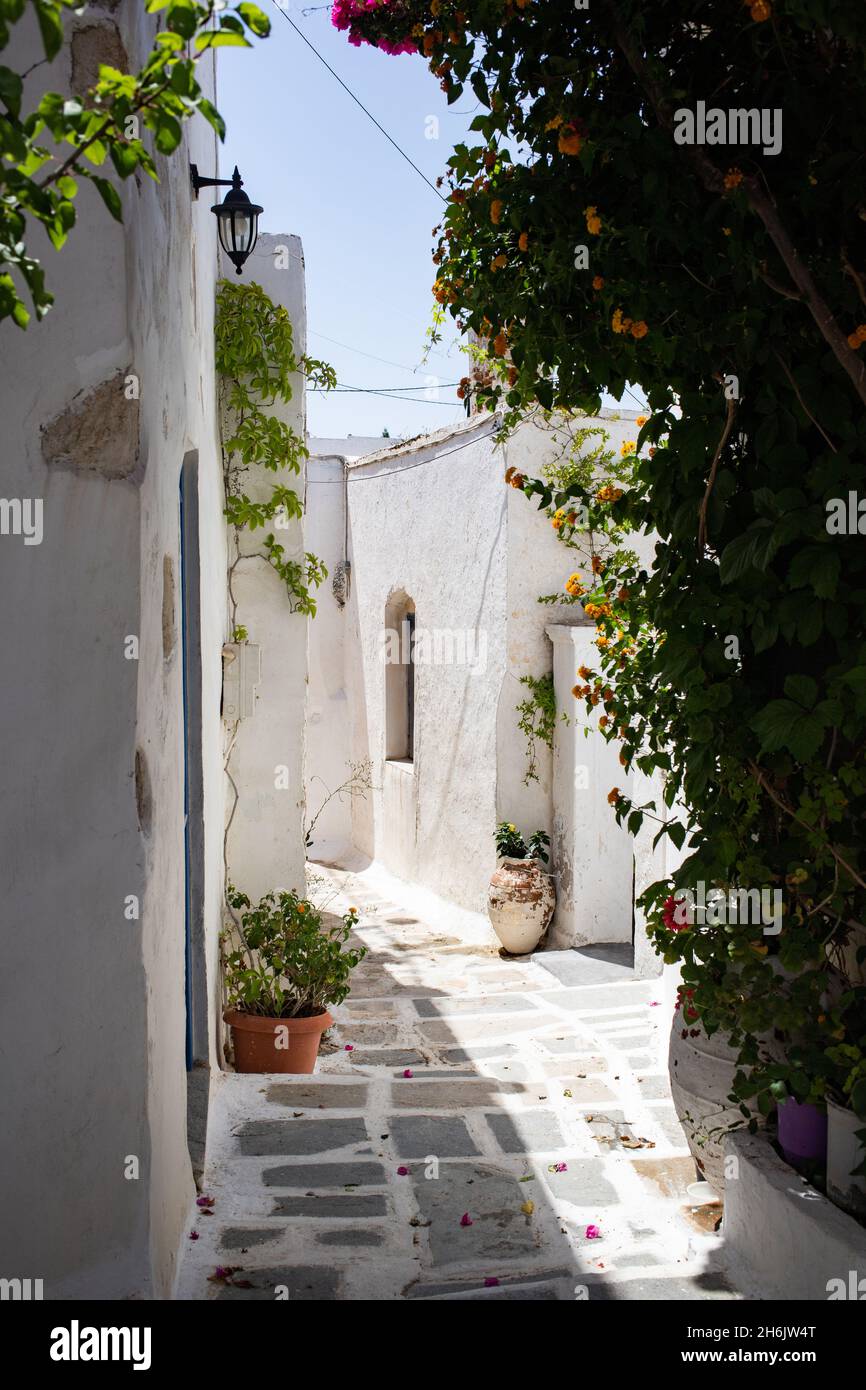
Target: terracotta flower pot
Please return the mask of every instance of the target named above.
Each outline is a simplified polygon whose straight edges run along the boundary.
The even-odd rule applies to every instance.
[[[544,871],[540,860],[503,857],[492,876],[488,896],[488,911],[491,923],[505,950],[511,954],[520,955],[530,953],[539,942],[551,919],[555,904],[555,892],[552,880]]]
[[[322,1034],[333,1025],[334,1020],[326,1010],[315,1016],[279,1019],[249,1014],[236,1010],[226,1010],[224,1020],[231,1027],[235,1066],[237,1073],[276,1073],[309,1074],[314,1071]]]

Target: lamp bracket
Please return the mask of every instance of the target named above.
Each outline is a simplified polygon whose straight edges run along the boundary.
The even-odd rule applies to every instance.
[[[204,177],[199,175],[197,165],[191,162],[190,167],[190,176],[195,198],[197,199],[200,189],[205,187],[222,186],[232,186],[237,181],[234,179],[224,179]]]

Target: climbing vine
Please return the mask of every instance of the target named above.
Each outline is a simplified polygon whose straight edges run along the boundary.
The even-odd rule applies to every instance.
[[[299,374],[316,385],[330,390],[337,380],[331,366],[295,352],[291,320],[286,309],[273,303],[260,285],[221,281],[218,287],[215,338],[223,423],[223,466],[226,503],[225,514],[236,535],[236,553],[229,577],[233,621],[237,613],[231,586],[232,571],[242,558],[239,537],[244,528],[254,531],[274,525],[263,537],[261,550],[254,552],[274,569],[284,583],[292,611],[314,616],[316,611],[314,591],[328,575],[323,562],[311,552],[295,559],[275,536],[275,530],[285,530],[304,513],[300,495],[284,482],[277,482],[262,496],[252,495],[261,490],[259,477],[252,484],[253,470],[263,468],[277,474],[286,470],[297,475],[309,453],[303,438],[288,424],[271,412],[272,406],[292,400],[292,375]]]
[[[0,64],[0,320],[10,317],[19,328],[26,328],[32,316],[20,295],[18,279],[26,285],[37,319],[43,318],[53,303],[42,264],[27,247],[33,221],[42,225],[56,251],[62,248],[76,221],[75,200],[82,177],[93,184],[113,218],[122,221],[122,201],[116,183],[99,171],[109,162],[121,182],[141,172],[158,181],[155,155],[170,156],[181,143],[183,122],[200,113],[223,140],[226,131],[222,117],[203,92],[197,78],[197,63],[213,48],[250,45],[246,33],[266,38],[271,22],[257,6],[245,0],[231,7],[225,0],[145,0],[147,12],[166,11],[148,57],[139,72],[122,72],[109,65],[100,65],[98,81],[86,91],[71,96],[47,90],[33,103],[25,101],[25,80],[33,69],[56,59],[65,42],[64,17],[81,14],[86,7],[80,0],[32,0],[44,55],[24,73]],[[15,27],[32,8],[25,0],[2,0],[0,7],[0,52],[8,46]]]
[[[537,744],[541,743],[552,749],[557,713],[553,673],[547,673],[538,678],[527,674],[520,678],[520,683],[528,688],[530,694],[516,706],[516,710],[519,716],[518,727],[525,736],[527,748],[527,769],[523,779],[525,784],[538,780],[537,753]]]

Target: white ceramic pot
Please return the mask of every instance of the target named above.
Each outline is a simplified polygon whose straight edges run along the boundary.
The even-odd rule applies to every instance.
[[[520,955],[529,953],[537,946],[551,919],[555,904],[555,892],[552,880],[544,871],[540,860],[503,857],[491,879],[488,897],[488,911],[491,923],[504,949],[511,954]]]
[[[727,1038],[717,1032],[708,1038],[699,1025],[686,1023],[683,1008],[675,1012],[670,1036],[669,1065],[672,1099],[689,1147],[704,1178],[720,1196],[724,1193],[725,1180],[723,1142],[726,1134],[734,1125],[747,1123],[738,1106],[728,1100],[736,1072],[737,1051],[729,1046]],[[764,1124],[763,1118],[750,1106],[759,1123]],[[689,1036],[694,1029],[698,1036]]]
[[[856,1131],[866,1129],[866,1121],[861,1120],[852,1110],[840,1106],[828,1097],[827,1104],[828,1124],[827,1175],[827,1194],[836,1205],[859,1217],[866,1217],[866,1179],[862,1175],[852,1176],[852,1170],[863,1162],[864,1154],[863,1144],[856,1137]]]

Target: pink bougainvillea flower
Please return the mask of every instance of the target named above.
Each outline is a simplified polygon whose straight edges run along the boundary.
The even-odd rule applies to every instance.
[[[189,1239],[195,1241],[199,1240],[199,1233],[194,1230],[189,1232]]]
[[[196,1205],[200,1208],[209,1208],[214,1206],[215,1202],[215,1198],[211,1196],[199,1196],[196,1200]]]
[[[410,1079],[413,1077],[413,1072],[410,1068],[406,1068],[402,1074],[403,1078]]]
[[[459,1223],[461,1227],[468,1227],[474,1224],[468,1212],[465,1212],[462,1216]]]
[[[649,1007],[655,1007],[660,1006],[661,1001],[650,1001],[649,1003]]]
[[[585,1235],[587,1240],[595,1240],[601,1238],[601,1232],[599,1227],[595,1224],[591,1224],[586,1227]]]
[[[484,1280],[484,1287],[497,1287],[501,1284],[499,1278],[495,1277],[486,1277]]]
[[[355,1050],[354,1049],[354,1045],[350,1044],[346,1044],[343,1049],[348,1052]]]
[[[409,1169],[405,1166],[399,1166],[396,1171],[399,1176],[405,1176],[409,1175]]]

